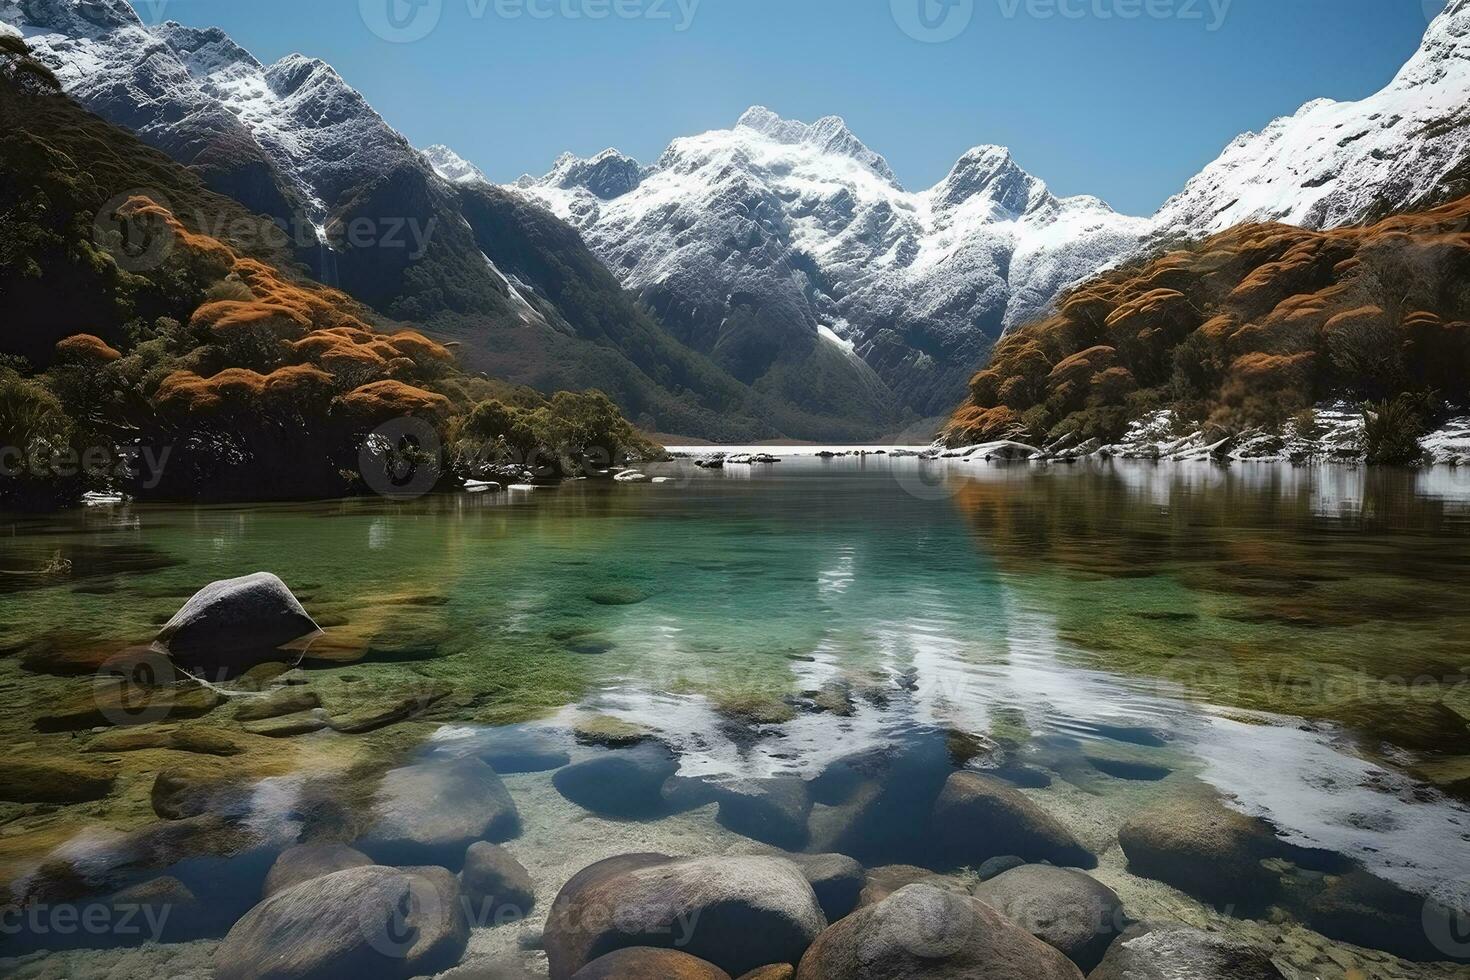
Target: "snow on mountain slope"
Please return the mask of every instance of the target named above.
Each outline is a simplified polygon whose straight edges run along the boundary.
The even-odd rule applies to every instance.
[[[732,128],[677,140],[647,169],[612,150],[586,161],[564,156],[544,178],[522,178],[515,186],[573,224],[625,284],[640,291],[686,341],[712,355],[739,377],[754,380],[779,361],[760,340],[779,329],[830,344],[834,336],[861,356],[905,403],[921,413],[940,410],[957,396],[991,338],[1040,311],[1058,289],[1137,245],[1146,222],[1117,214],[1095,198],[1058,199],[999,147],[979,147],[967,154],[938,186],[915,194],[902,187],[883,158],[865,146],[836,116],[805,125],[756,106]]]
[[[645,427],[712,438],[864,438],[885,430],[895,416],[891,395],[844,356],[835,368],[811,373],[844,376],[842,384],[755,392],[670,336],[630,298],[571,228],[519,196],[486,183],[476,169],[440,147],[420,154],[328,65],[298,54],[265,66],[221,31],[191,28],[170,22],[148,29],[125,0],[0,0],[0,26],[23,34],[36,57],[55,71],[71,97],[104,119],[131,131],[198,173],[206,184],[292,230],[295,254],[316,279],[340,287],[390,317],[413,320],[463,344],[461,358],[472,370],[545,389],[600,387]],[[609,157],[566,176],[604,194],[620,193],[638,172]],[[208,223],[211,215],[190,215],[195,223]]]
[[[1384,89],[1358,102],[1311,101],[1294,115],[1276,120],[1260,132],[1242,135],[1162,208],[1157,218],[1160,233],[1196,235],[1218,231],[1246,221],[1281,221],[1314,229],[1355,223],[1401,210],[1433,193],[1443,180],[1470,155],[1470,0],[1453,0],[1430,25],[1420,49]]]
[[[480,169],[463,158],[450,148],[441,144],[435,144],[423,150],[422,154],[427,163],[444,179],[456,184],[488,183],[488,180]]]

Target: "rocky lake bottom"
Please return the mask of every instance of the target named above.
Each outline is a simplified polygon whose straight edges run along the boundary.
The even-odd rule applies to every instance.
[[[917,958],[937,977],[967,976],[963,962],[1013,962],[1016,977],[1135,977],[1187,962],[1198,976],[1344,979],[1470,977],[1470,604],[1470,471],[1122,461],[1054,464],[787,455],[781,462],[703,470],[684,460],[649,468],[662,484],[575,483],[527,492],[236,508],[110,506],[0,522],[0,738],[0,871],[11,893],[0,935],[0,973],[25,977],[337,975],[323,970],[466,977],[713,976],[685,963],[596,966],[621,947],[680,947],[733,978],[770,964],[801,962],[800,978],[897,975]],[[150,644],[160,627],[206,583],[260,571],[278,574],[323,631],[246,670],[183,673]],[[602,923],[590,910],[623,901],[643,911]],[[377,907],[410,908],[408,928],[384,928]]]

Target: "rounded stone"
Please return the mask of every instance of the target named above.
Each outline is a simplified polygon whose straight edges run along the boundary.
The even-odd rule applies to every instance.
[[[272,896],[250,910],[232,927],[213,955],[217,980],[361,980],[366,977],[398,979],[442,972],[458,964],[468,941],[469,929],[461,908],[458,881],[444,868],[398,869],[366,865],[311,879]]]
[[[729,974],[702,960],[679,951],[653,948],[630,948],[617,951],[601,957],[578,970],[571,980],[730,980]]]
[[[673,860],[655,853],[619,856],[586,868],[567,883],[553,904],[543,936],[552,980],[566,980],[591,961],[618,949],[633,947],[678,948],[735,976],[774,962],[794,963],[827,924],[811,886],[793,862],[777,857],[716,857]]]
[[[1140,924],[1130,928],[1111,945],[1101,963],[1089,976],[1089,980],[1176,980],[1182,976],[1192,980],[1284,980],[1284,976],[1263,950],[1218,935],[1174,924]]]
[[[1063,954],[1030,935],[978,900],[922,884],[906,886],[875,905],[862,908],[824,931],[802,957],[796,980],[970,980],[1081,980],[1082,974]]]
[[[478,842],[468,847],[461,876],[461,886],[465,897],[472,905],[471,911],[475,922],[485,925],[496,925],[525,918],[535,904],[535,885],[524,867],[506,848],[487,842]]]
[[[1061,951],[1085,972],[1098,965],[1112,942],[1128,925],[1121,900],[1110,888],[1088,875],[1077,871],[1040,865],[1029,865],[1008,871],[976,887],[972,894],[1033,935]]]
[[[969,772],[957,772],[950,776],[934,806],[933,821],[936,843],[945,859],[959,865],[974,867],[993,857],[1015,855],[1031,862],[1045,861],[1061,866],[1091,868],[1097,865],[1096,857],[1054,818],[1016,789],[997,779]]]
[[[278,856],[267,874],[262,890],[262,900],[307,881],[343,870],[372,865],[372,860],[356,849],[337,842],[322,842],[298,845],[287,849]]]

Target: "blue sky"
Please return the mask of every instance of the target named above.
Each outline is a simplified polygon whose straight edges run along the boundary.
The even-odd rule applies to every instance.
[[[141,15],[222,28],[265,61],[296,51],[328,61],[415,145],[447,142],[499,181],[545,171],[563,149],[587,155],[612,144],[648,163],[673,137],[731,125],[745,107],[761,103],[795,119],[840,114],[870,147],[885,155],[910,190],[930,186],[968,147],[985,142],[1010,146],[1021,165],[1063,193],[1096,193],[1124,212],[1150,213],[1241,131],[1253,129],[1315,97],[1358,98],[1380,88],[1415,50],[1436,0],[134,0]],[[427,35],[401,44],[382,39],[398,25],[405,36]]]

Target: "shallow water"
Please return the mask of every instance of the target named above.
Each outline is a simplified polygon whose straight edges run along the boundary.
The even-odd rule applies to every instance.
[[[1465,569],[1470,566],[1470,472],[1124,463],[1048,467],[868,457],[821,460],[788,456],[782,464],[699,471],[686,461],[649,468],[674,482],[626,486],[587,481],[526,493],[240,508],[107,507],[0,524],[0,622],[10,656],[0,662],[4,690],[15,705],[0,730],[21,751],[74,751],[81,733],[38,735],[33,719],[88,684],[85,672],[45,668],[70,655],[83,663],[142,642],[201,584],[262,569],[279,573],[329,631],[304,664],[332,714],[407,690],[452,691],[419,720],[359,737],[324,732],[250,746],[250,771],[274,772],[251,817],[278,846],[301,826],[289,773],[326,758],[358,767],[494,738],[502,725],[528,725],[562,739],[575,760],[609,751],[567,735],[590,720],[661,740],[686,776],[725,782],[787,775],[820,787],[845,761],[878,751],[912,788],[913,809],[894,807],[861,856],[869,864],[925,859],[920,813],[954,767],[977,764],[977,743],[1003,747],[987,764],[1059,811],[1100,854],[1108,847],[1105,814],[1122,814],[1177,780],[1201,780],[1272,823],[1292,842],[1339,852],[1412,891],[1470,906],[1470,638]],[[125,778],[112,799],[58,809],[0,804],[7,838],[0,851],[12,880],[24,880],[52,850],[89,828],[147,823],[147,787],[160,760],[123,760]],[[561,802],[546,773],[508,778],[524,812]],[[566,854],[536,854],[529,829],[517,853],[554,891]],[[619,840],[662,848],[659,821],[620,825]],[[733,848],[729,832],[706,821],[711,839]],[[232,728],[227,707],[199,721]],[[256,854],[238,872],[264,874]]]

